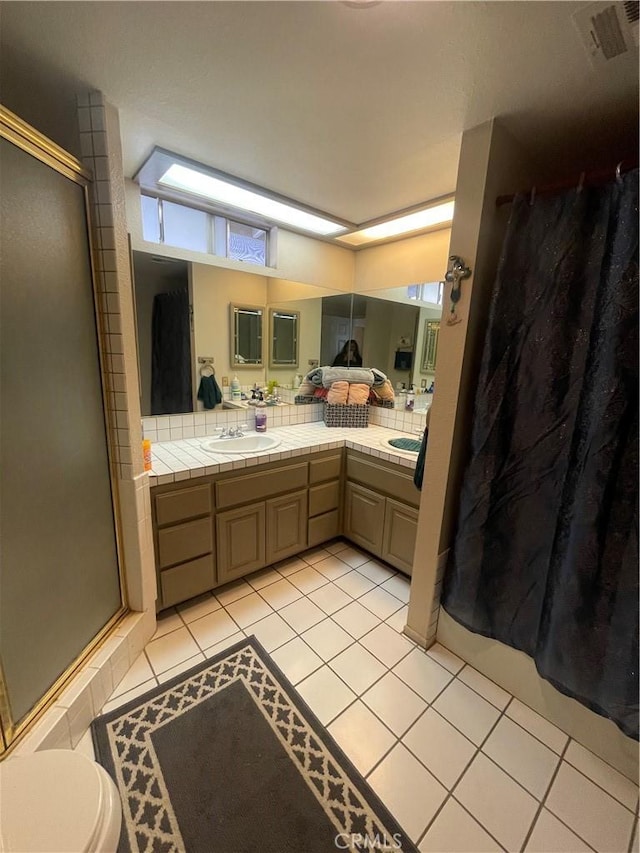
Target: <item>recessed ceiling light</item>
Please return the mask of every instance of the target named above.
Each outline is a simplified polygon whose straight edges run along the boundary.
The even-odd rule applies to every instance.
[[[340,235],[337,239],[350,245],[359,246],[367,243],[423,230],[451,222],[454,211],[454,200],[430,206],[399,217],[389,219],[344,235]]]
[[[213,202],[247,211],[290,226],[324,236],[332,236],[346,230],[345,225],[306,211],[302,209],[240,186],[222,178],[207,174],[193,168],[175,163],[157,180],[159,185],[203,197]]]

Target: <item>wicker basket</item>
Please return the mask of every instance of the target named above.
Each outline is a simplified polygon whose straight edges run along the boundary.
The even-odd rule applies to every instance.
[[[325,425],[329,427],[364,428],[368,427],[369,409],[369,404],[353,405],[349,405],[325,403],[323,416]]]

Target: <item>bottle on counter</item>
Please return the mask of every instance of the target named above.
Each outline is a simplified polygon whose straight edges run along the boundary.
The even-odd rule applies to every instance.
[[[231,400],[238,402],[242,400],[242,396],[241,386],[236,373],[234,376],[230,386],[231,394]]]
[[[267,428],[267,419],[266,404],[262,402],[258,404],[255,410],[255,426],[256,432],[266,432]]]
[[[142,443],[143,455],[143,465],[144,471],[148,471],[152,470],[151,442],[149,439],[143,439]]]

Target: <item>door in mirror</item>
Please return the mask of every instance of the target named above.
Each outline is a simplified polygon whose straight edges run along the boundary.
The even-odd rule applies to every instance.
[[[263,323],[264,307],[242,306],[230,304],[231,332],[231,364],[235,368],[263,366]]]
[[[300,313],[295,311],[285,311],[278,309],[270,309],[270,367],[285,366],[297,367],[299,359],[298,352],[298,334]]]

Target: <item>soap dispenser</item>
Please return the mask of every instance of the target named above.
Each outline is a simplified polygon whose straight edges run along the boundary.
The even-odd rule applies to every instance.
[[[241,386],[236,373],[234,376],[230,386],[231,390],[231,397],[232,401],[240,402],[242,398]]]

